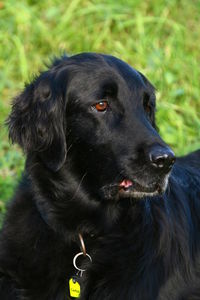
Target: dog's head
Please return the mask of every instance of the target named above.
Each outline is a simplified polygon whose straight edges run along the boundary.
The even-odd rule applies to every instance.
[[[80,54],[69,58],[64,57],[55,61],[48,71],[42,73],[15,99],[12,111],[8,120],[10,135],[13,142],[18,142],[28,155],[35,154],[40,163],[51,172],[58,173],[64,169],[70,169],[81,181],[82,186],[97,199],[118,199],[124,197],[140,198],[159,194],[165,190],[167,183],[168,176],[175,160],[174,153],[163,141],[156,130],[155,121],[155,92],[153,87],[143,75],[115,57],[97,54]]]

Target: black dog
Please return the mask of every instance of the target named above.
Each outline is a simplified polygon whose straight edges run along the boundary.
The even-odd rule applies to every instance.
[[[200,299],[200,150],[176,160],[173,152],[162,140],[156,130],[155,119],[155,97],[154,88],[143,75],[120,60],[111,56],[95,54],[81,54],[69,58],[65,57],[55,60],[49,70],[40,74],[14,101],[12,112],[8,120],[10,138],[21,146],[27,155],[25,172],[22,181],[10,206],[0,237],[0,300],[64,300],[79,296],[85,300],[156,300],[185,300]],[[75,266],[86,271],[77,272]],[[81,250],[85,254],[75,257]]]

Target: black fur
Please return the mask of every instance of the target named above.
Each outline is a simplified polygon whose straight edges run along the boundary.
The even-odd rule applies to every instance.
[[[10,138],[21,146],[27,155],[26,165],[23,178],[10,205],[0,237],[0,300],[69,300],[68,281],[76,272],[73,266],[73,257],[80,251],[79,246],[78,233],[82,233],[88,253],[92,256],[92,263],[82,262],[86,269],[81,280],[81,300],[90,300],[191,300],[200,299],[200,150],[178,159],[170,173],[170,167],[160,168],[152,164],[149,157],[152,148],[157,151],[172,151],[162,140],[156,130],[155,119],[155,95],[153,86],[143,75],[120,60],[111,56],[95,54],[82,54],[74,56],[56,59],[52,66],[32,81],[14,101],[12,111],[8,120]],[[124,179],[131,181],[134,185],[128,191],[120,186]],[[95,105],[102,100],[108,105],[105,111],[99,112]]]

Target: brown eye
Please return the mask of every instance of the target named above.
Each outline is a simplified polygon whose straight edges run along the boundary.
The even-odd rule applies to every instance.
[[[149,115],[151,112],[151,107],[148,103],[145,108],[145,110]]]
[[[97,111],[102,112],[106,111],[108,107],[108,102],[106,101],[101,101],[97,103],[93,106]]]
[[[145,94],[144,96],[143,103],[144,108],[147,114],[150,114],[152,109],[151,106],[150,99],[149,95]]]

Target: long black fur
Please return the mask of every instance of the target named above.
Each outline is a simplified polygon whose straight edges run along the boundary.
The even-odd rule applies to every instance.
[[[11,113],[8,120],[10,138],[21,146],[27,155],[26,166],[22,180],[9,207],[0,238],[0,300],[69,300],[68,279],[76,273],[72,262],[75,255],[80,252],[78,234],[82,233],[88,253],[92,256],[92,264],[84,261],[83,264],[86,269],[81,279],[81,300],[87,300],[196,300],[200,298],[200,150],[177,160],[170,174],[166,191],[162,184],[166,178],[166,173],[151,166],[148,159],[149,149],[154,145],[169,149],[156,131],[155,118],[155,95],[154,88],[144,76],[120,60],[111,56],[87,53],[69,57],[64,57],[55,60],[51,67],[34,79],[14,101]],[[138,198],[132,196],[122,197],[118,185],[125,179],[135,180],[145,186],[151,186],[155,182],[163,187],[162,191],[150,197],[145,195]],[[95,108],[95,104],[103,99],[109,104],[107,111],[99,113]]]

